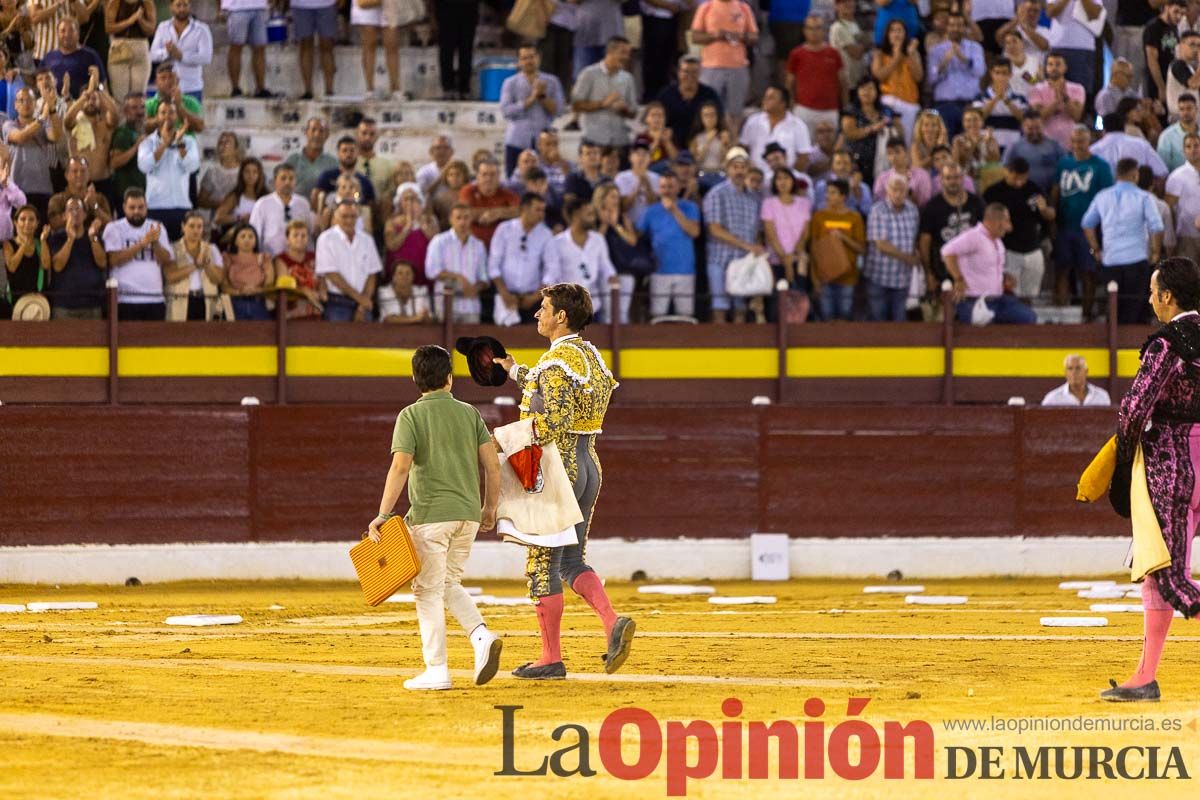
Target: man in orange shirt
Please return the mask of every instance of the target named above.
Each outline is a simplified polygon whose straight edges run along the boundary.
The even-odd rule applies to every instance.
[[[459,200],[471,207],[471,233],[490,248],[491,239],[498,224],[503,221],[514,218],[518,215],[519,198],[511,191],[502,187],[500,183],[500,171],[498,162],[492,158],[479,164],[475,181],[463,187],[460,191]]]
[[[741,117],[748,95],[750,76],[747,46],[755,46],[759,33],[752,8],[741,0],[711,0],[699,7],[695,13],[692,25],[693,42],[701,46],[701,82],[713,88],[719,96],[727,115],[729,130],[740,130]]]

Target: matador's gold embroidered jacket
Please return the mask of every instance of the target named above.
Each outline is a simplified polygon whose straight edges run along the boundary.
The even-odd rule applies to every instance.
[[[577,335],[571,335],[560,340],[544,353],[533,368],[517,365],[515,378],[522,387],[521,419],[534,418],[539,441],[556,443],[572,480],[578,435],[599,435],[613,391],[618,385],[596,347]]]

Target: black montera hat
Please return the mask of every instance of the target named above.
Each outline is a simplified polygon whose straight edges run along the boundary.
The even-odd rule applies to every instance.
[[[455,349],[466,357],[472,379],[481,386],[502,386],[506,381],[508,376],[504,368],[494,360],[498,358],[506,358],[508,355],[503,345],[495,338],[488,336],[480,337],[460,337],[456,342]]]

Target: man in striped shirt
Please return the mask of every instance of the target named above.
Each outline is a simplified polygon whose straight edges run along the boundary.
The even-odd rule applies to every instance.
[[[871,321],[904,321],[906,317],[906,304],[914,269],[922,265],[916,244],[920,222],[918,208],[907,196],[909,182],[901,175],[893,175],[887,179],[885,189],[886,197],[874,204],[868,217],[867,228],[868,250],[863,270]]]

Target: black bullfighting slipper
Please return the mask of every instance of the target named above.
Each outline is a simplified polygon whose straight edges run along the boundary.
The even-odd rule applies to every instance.
[[[561,661],[539,666],[535,666],[529,662],[513,670],[512,675],[518,678],[532,680],[557,680],[566,678],[565,664]]]
[[[1118,685],[1115,680],[1110,679],[1110,689],[1103,691],[1100,695],[1101,699],[1111,702],[1158,702],[1161,696],[1159,687],[1156,680],[1142,686],[1126,688]]]
[[[633,637],[636,630],[636,624],[631,618],[621,616],[617,618],[609,638],[608,651],[604,658],[605,664],[605,672],[609,674],[615,673],[624,663],[629,654]]]

